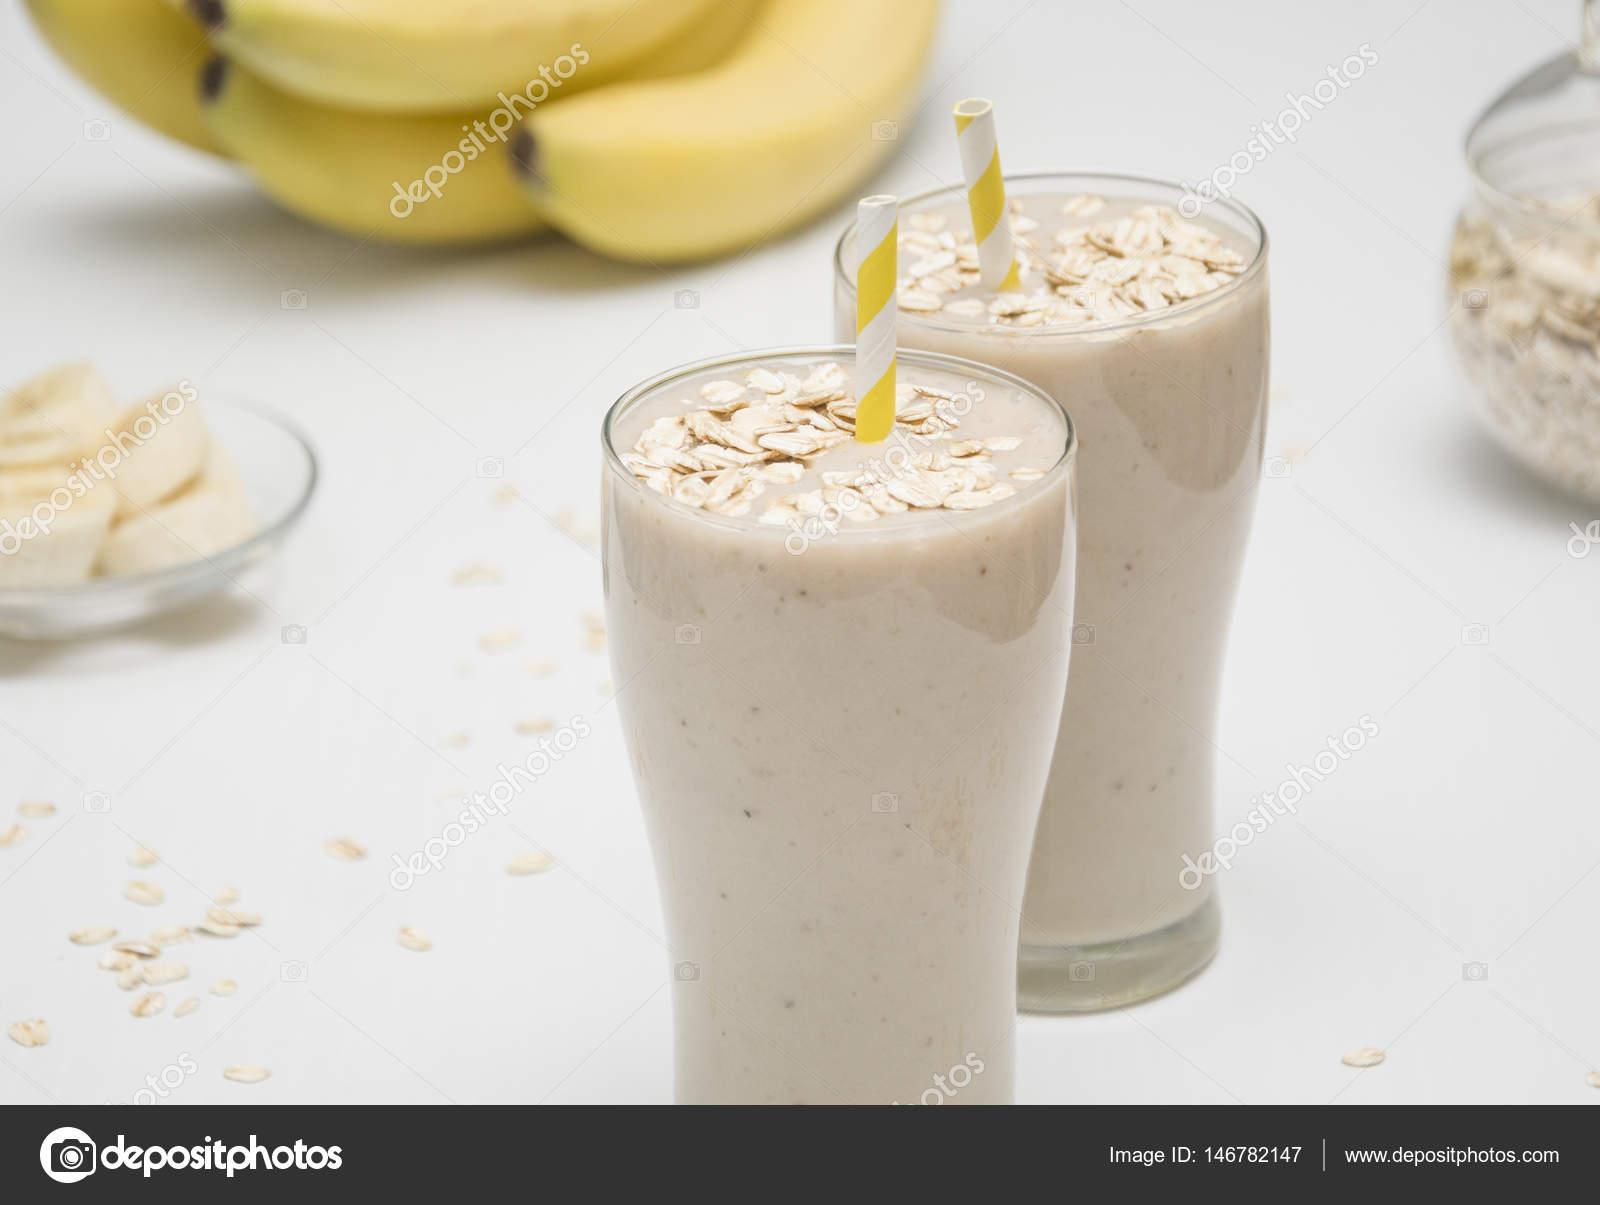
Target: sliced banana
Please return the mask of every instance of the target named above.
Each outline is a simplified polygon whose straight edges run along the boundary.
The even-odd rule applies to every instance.
[[[237,544],[254,533],[257,527],[236,468],[221,449],[212,443],[201,474],[175,496],[117,522],[103,543],[97,567],[107,576],[149,572],[200,559]]]
[[[70,363],[54,368],[18,386],[0,401],[0,468],[67,465],[73,458],[89,453],[104,437],[105,427],[116,419],[120,407],[107,382],[92,365],[84,363]]]
[[[109,529],[116,498],[106,488],[63,468],[0,471],[0,589],[66,585],[87,581],[92,571],[97,555]]]
[[[111,477],[118,500],[117,516],[122,518],[137,514],[158,502],[176,495],[201,472],[207,456],[208,435],[195,400],[195,390],[186,383],[126,411],[109,428],[109,437],[99,454],[101,466]]]

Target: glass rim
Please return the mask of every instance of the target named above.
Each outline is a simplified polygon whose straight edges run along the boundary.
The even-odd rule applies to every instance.
[[[1530,133],[1536,137],[1559,130],[1561,126],[1549,123],[1539,125],[1521,135],[1504,137],[1487,146],[1479,145],[1489,137],[1488,130],[1493,119],[1503,113],[1510,92],[1503,92],[1490,100],[1472,122],[1462,144],[1462,159],[1476,190],[1483,199],[1500,210],[1512,213],[1556,227],[1574,226],[1594,232],[1600,231],[1600,221],[1549,207],[1526,195],[1510,191],[1490,178],[1483,169],[1483,162],[1487,155],[1508,145],[1527,141]],[[1517,80],[1508,91],[1514,91],[1525,82],[1562,67],[1583,70],[1577,52],[1567,50],[1541,62]],[[1599,120],[1564,123],[1568,126],[1600,126]]]
[[[996,334],[1016,338],[1090,338],[1105,333],[1147,326],[1196,314],[1227,298],[1261,273],[1267,260],[1269,240],[1265,225],[1252,209],[1231,196],[1206,203],[1224,207],[1243,220],[1256,236],[1255,254],[1239,275],[1226,285],[1158,312],[1148,312],[1115,321],[1021,327],[991,327],[900,310],[898,318],[901,323],[947,332]],[[1179,180],[1144,174],[1086,168],[1003,173],[1006,184],[1092,178],[1180,191],[1188,187]],[[844,264],[845,246],[857,228],[853,218],[836,241],[833,259],[834,281],[842,283],[852,297],[855,293],[853,274]],[[961,183],[935,187],[902,199],[901,212],[942,196],[959,197],[965,188]]]
[[[716,356],[681,364],[643,380],[624,392],[608,409],[601,424],[602,453],[607,470],[618,475],[639,494],[695,520],[727,529],[781,533],[782,529],[744,517],[718,515],[651,490],[623,461],[613,438],[617,423],[636,402],[673,383],[706,371],[734,365],[807,357],[828,357],[853,363],[856,349],[853,344],[781,345]],[[1010,509],[1065,475],[1075,463],[1078,447],[1077,429],[1065,405],[1043,388],[1015,374],[984,363],[942,353],[897,348],[896,362],[985,379],[1024,391],[1044,401],[1062,420],[1065,437],[1060,455],[1041,477],[1010,497],[977,510],[938,512],[949,524],[966,525]],[[885,538],[885,531],[905,529],[903,523],[884,528],[875,523],[842,525],[829,539]]]

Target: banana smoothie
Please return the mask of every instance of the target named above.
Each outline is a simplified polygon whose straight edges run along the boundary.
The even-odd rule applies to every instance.
[[[1261,460],[1268,375],[1269,324],[1265,233],[1252,213],[1233,202],[1216,202],[1191,218],[1180,185],[1129,177],[1071,175],[1008,177],[1006,186],[1023,287],[1016,293],[983,292],[964,196],[947,189],[906,203],[900,226],[899,344],[971,358],[1015,373],[1045,389],[1072,412],[1082,444],[1079,570],[1071,678],[1028,879],[1019,974],[1022,1006],[1045,1012],[1111,1007],[1166,990],[1198,971],[1215,953],[1221,926],[1211,881],[1180,883],[1185,857],[1210,846],[1217,704],[1230,615],[1247,542]],[[847,271],[836,270],[835,330],[851,328],[855,293]],[[845,232],[836,266],[854,263],[851,232]]]
[[[677,1099],[683,1103],[1003,1103],[1012,1100],[1015,961],[1028,854],[1054,746],[1069,653],[1074,572],[1074,445],[1070,422],[1057,402],[1006,373],[942,356],[901,355],[894,431],[879,444],[855,442],[851,348],[767,351],[684,367],[635,388],[614,406],[605,424],[604,541],[608,627],[619,709],[657,866],[673,967]]]

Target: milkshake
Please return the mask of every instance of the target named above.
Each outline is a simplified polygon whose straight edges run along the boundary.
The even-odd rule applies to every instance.
[[[857,443],[851,348],[769,351],[684,367],[635,388],[615,405],[605,421],[604,544],[608,625],[619,709],[657,866],[673,970],[677,1100],[684,1103],[1003,1103],[1012,1100],[1016,952],[1028,854],[1055,742],[1070,645],[1074,560],[1074,446],[1071,424],[1057,402],[1011,375],[946,357],[908,352],[900,358],[895,427],[886,441]]]
[[[968,357],[1015,373],[1045,389],[1071,411],[1082,443],[1078,582],[1072,672],[1028,879],[1019,974],[1024,1009],[1070,1011],[1114,1006],[1164,991],[1198,971],[1215,953],[1220,929],[1212,880],[1180,882],[1185,855],[1197,856],[1211,845],[1217,701],[1229,620],[1250,526],[1262,452],[1269,336],[1265,233],[1251,212],[1232,202],[1215,202],[1200,211],[1178,185],[1127,176],[1045,175],[1007,178],[1007,195],[1023,286],[1015,293],[983,292],[964,195],[948,189],[905,203],[900,230],[899,345]],[[836,259],[835,330],[849,330],[854,309],[852,232],[845,232]]]

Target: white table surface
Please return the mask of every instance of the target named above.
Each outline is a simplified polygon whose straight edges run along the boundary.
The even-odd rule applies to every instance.
[[[557,521],[597,522],[597,426],[604,407],[635,380],[678,361],[752,346],[828,340],[831,245],[847,207],[753,254],[668,272],[609,263],[560,241],[448,254],[360,246],[279,212],[233,169],[146,133],[70,78],[12,4],[0,16],[0,254],[7,286],[0,380],[88,354],[129,395],[183,378],[268,399],[312,431],[325,473],[319,495],[267,588],[126,634],[75,645],[0,644],[0,826],[17,799],[54,799],[62,811],[0,857],[0,1020],[44,1016],[54,1038],[37,1050],[0,1040],[0,1102],[123,1102],[187,1055],[196,1068],[166,1099],[184,1102],[665,1102],[671,1095],[669,995],[658,898],[600,653],[585,652],[582,616],[601,607],[597,554]],[[1237,187],[1271,229],[1276,349],[1268,454],[1294,462],[1289,476],[1264,480],[1226,680],[1218,828],[1365,713],[1381,733],[1222,875],[1226,941],[1217,963],[1183,991],[1123,1013],[1020,1022],[1019,1096],[1030,1102],[1600,1101],[1584,1074],[1599,1065],[1600,641],[1594,636],[1600,560],[1567,554],[1568,525],[1600,514],[1531,480],[1476,431],[1453,370],[1442,276],[1451,221],[1467,187],[1458,148],[1471,117],[1505,84],[1573,38],[1572,0],[1065,4],[977,0],[950,6],[921,114],[872,187],[909,193],[958,176],[947,108],[972,92],[995,98],[1008,169],[1096,165],[1197,178],[1240,148],[1256,124],[1366,42],[1379,61]],[[143,1020],[68,930],[95,923],[140,935],[159,923],[195,920],[224,884],[267,921],[255,934],[179,947],[201,1010]],[[595,732],[501,819],[404,894],[386,886],[389,853],[413,849],[455,811],[442,797],[531,748],[512,722],[536,713],[589,716]],[[475,465],[498,456],[529,504],[499,505]],[[503,874],[509,853],[544,845],[560,865],[538,878]],[[474,559],[503,567],[504,585],[459,588],[450,574]],[[130,877],[161,883],[167,905],[143,909],[120,896]],[[227,1063],[265,1064],[273,1078],[250,1088],[222,1080]],[[484,654],[478,636],[503,625],[522,629],[521,648]],[[1381,1068],[1352,1072],[1338,1056],[1366,1044],[1390,1052]],[[339,835],[360,839],[373,856],[344,864],[322,848]],[[140,873],[124,861],[136,840],[158,848],[164,864]],[[430,931],[430,954],[398,947],[399,925]],[[204,992],[220,976],[241,984],[230,1000]],[[522,670],[536,656],[560,667],[541,681]],[[699,310],[673,308],[680,288],[699,290]],[[82,809],[89,791],[110,795],[108,814]],[[86,141],[84,123],[104,118],[112,137]],[[288,624],[308,627],[303,647],[280,642]]]

